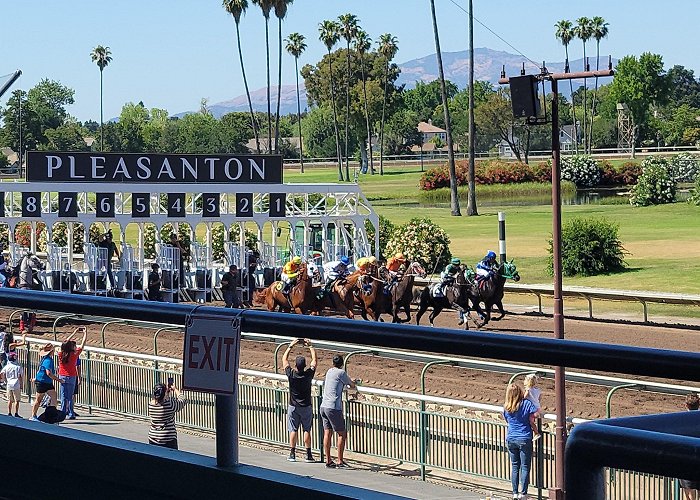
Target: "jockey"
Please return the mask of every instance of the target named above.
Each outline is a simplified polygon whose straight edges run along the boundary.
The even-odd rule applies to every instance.
[[[347,277],[349,273],[348,268],[350,261],[347,256],[343,256],[337,261],[331,261],[323,265],[325,279],[327,289],[335,281]]]
[[[498,266],[496,259],[496,254],[494,251],[490,250],[482,260],[477,264],[476,269],[476,277],[477,281],[482,281],[487,279],[494,275],[496,270]]]
[[[388,259],[386,267],[389,272],[394,276],[397,274],[402,265],[406,264],[406,259],[403,253],[399,253],[395,254],[392,258]]]
[[[368,257],[364,257],[357,260],[356,266],[361,275],[360,279],[363,284],[362,287],[367,293],[371,292],[371,283],[366,282],[365,278],[369,273],[372,268],[377,265],[377,259],[373,256]]]
[[[281,278],[284,284],[283,292],[286,294],[296,282],[297,277],[299,272],[299,268],[302,262],[301,257],[296,256],[284,265],[281,275]]]
[[[461,260],[458,258],[452,258],[449,264],[448,264],[440,275],[442,281],[439,286],[441,292],[444,294],[445,287],[449,282],[454,281],[455,277],[461,270]]]

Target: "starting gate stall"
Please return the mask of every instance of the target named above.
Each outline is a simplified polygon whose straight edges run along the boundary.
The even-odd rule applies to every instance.
[[[29,253],[29,247],[26,247],[19,244],[10,242],[8,246],[9,246],[9,250],[10,263],[12,266],[16,266],[20,263],[21,259]],[[10,233],[10,239],[12,236]]]
[[[46,268],[47,281],[46,285],[49,290],[70,293],[77,290],[78,283],[77,276],[73,270],[71,270],[68,255],[68,248],[52,243],[47,243],[47,270]]]
[[[192,242],[190,246],[191,259],[190,262],[190,269],[194,278],[194,286],[188,286],[188,293],[195,302],[202,302],[211,301],[212,283],[213,275],[211,265],[211,248],[196,242]]]
[[[225,247],[228,262],[247,272],[248,252],[245,243],[246,228],[256,230],[261,258],[266,244],[270,245],[256,272],[257,278],[262,278],[266,269],[278,268],[290,257],[298,255],[306,260],[320,253],[326,261],[335,251],[333,245],[342,242],[352,259],[370,251],[378,253],[378,230],[374,230],[374,242],[368,242],[364,224],[368,221],[378,229],[378,217],[357,184],[284,184],[281,155],[200,155],[39,152],[31,151],[27,153],[26,182],[7,183],[0,195],[0,223],[8,224],[12,262],[18,259],[14,230],[21,221],[31,226],[29,251],[36,253],[40,239],[36,236],[40,223],[44,223],[48,234],[57,222],[66,222],[68,232],[67,266],[80,277],[86,269],[85,288],[94,293],[106,293],[111,288],[107,276],[107,256],[100,253],[98,248],[88,243],[82,258],[73,254],[74,226],[90,227],[95,223],[114,230],[114,242],[134,244],[134,253],[122,266],[118,295],[130,290],[124,273],[141,272],[147,268],[146,255],[153,251],[154,240],[161,253],[160,234],[164,225],[186,223],[192,228],[201,228],[203,246],[212,249],[216,225],[223,224],[226,233],[237,227],[238,240]],[[179,256],[155,253],[163,270],[171,273],[167,290],[178,291]],[[217,269],[209,256],[207,263],[215,285],[224,270],[221,262]],[[126,240],[126,228],[131,223],[137,230],[134,241]],[[195,269],[193,285],[197,283],[197,272],[203,264],[198,262]],[[280,238],[281,231],[290,228],[284,240]],[[146,281],[143,277],[137,288],[145,287]],[[124,295],[136,298],[142,295],[129,293]],[[138,281],[132,280],[132,292]]]
[[[162,288],[161,293],[164,301],[171,302],[178,302],[179,297],[180,279],[180,252],[179,248],[157,243],[157,255],[156,262],[160,265]]]
[[[122,242],[121,247],[120,269],[118,273],[117,283],[122,295],[126,298],[143,298],[143,286],[144,280],[143,271],[140,267],[138,258],[132,245]]]
[[[84,243],[84,255],[83,259],[85,272],[87,275],[87,281],[86,285],[87,291],[95,295],[107,295],[108,279],[107,267],[108,259],[108,250],[91,243]]]

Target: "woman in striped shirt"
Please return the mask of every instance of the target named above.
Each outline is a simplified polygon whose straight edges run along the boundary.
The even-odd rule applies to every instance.
[[[176,428],[175,427],[175,413],[179,411],[185,406],[186,402],[181,396],[180,391],[172,385],[166,386],[161,383],[154,386],[153,393],[153,398],[149,403],[148,407],[151,423],[148,436],[150,444],[161,446],[173,449],[178,449]]]

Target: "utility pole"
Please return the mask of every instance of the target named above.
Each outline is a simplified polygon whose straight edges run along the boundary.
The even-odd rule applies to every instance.
[[[553,276],[554,335],[555,339],[564,339],[564,326],[562,280],[562,265],[561,200],[561,187],[560,183],[561,171],[560,143],[559,132],[559,102],[558,81],[596,77],[609,77],[615,75],[610,61],[608,70],[568,73],[550,74],[543,63],[542,72],[534,77],[537,81],[551,81],[551,90],[553,95],[551,112],[552,156],[552,220]],[[566,425],[566,408],[565,367],[558,365],[555,369],[555,398],[556,412],[555,435],[555,487],[550,489],[549,498],[553,500],[565,500],[565,486],[565,450],[567,434]],[[545,114],[544,120],[540,117],[527,117],[530,124],[547,124],[547,118]],[[509,84],[510,80],[503,74],[499,84]],[[533,94],[534,99],[538,97]]]
[[[474,17],[473,14],[473,0],[469,0],[469,77],[468,88],[469,100],[468,108],[469,121],[468,170],[469,180],[468,193],[467,216],[477,216],[478,212],[476,200],[475,177],[475,133],[474,110],[474,47],[473,24]]]

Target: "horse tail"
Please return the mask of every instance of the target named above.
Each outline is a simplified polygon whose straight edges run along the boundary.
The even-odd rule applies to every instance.
[[[262,305],[266,303],[267,297],[268,296],[270,292],[269,287],[262,290],[257,291],[254,293],[254,297],[253,301],[255,304]]]

